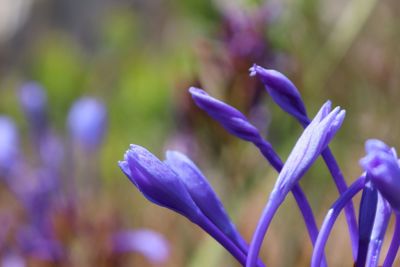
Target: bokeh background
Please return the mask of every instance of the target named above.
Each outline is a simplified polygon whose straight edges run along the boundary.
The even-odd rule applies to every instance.
[[[96,193],[80,199],[79,212],[87,226],[77,232],[67,232],[73,235],[69,253],[74,255],[68,263],[28,263],[35,266],[237,266],[232,257],[194,225],[182,217],[148,202],[123,175],[117,164],[130,143],[141,144],[162,159],[165,149],[175,149],[187,153],[202,169],[223,201],[242,234],[249,240],[276,177],[275,173],[252,145],[233,138],[194,105],[187,92],[188,86],[200,86],[211,94],[235,106],[250,117],[285,160],[301,131],[295,121],[277,108],[256,80],[248,76],[248,68],[254,63],[283,72],[297,85],[312,115],[328,99],[347,110],[346,122],[331,145],[348,182],[353,181],[361,172],[358,161],[364,154],[363,148],[366,138],[379,138],[400,149],[400,3],[395,0],[295,0],[230,0],[17,0],[0,0],[0,113],[14,119],[20,132],[22,152],[34,164],[37,156],[32,147],[27,122],[19,104],[18,90],[26,81],[34,81],[42,85],[48,95],[49,117],[53,131],[68,144],[69,137],[66,120],[70,106],[77,99],[84,96],[96,97],[105,103],[108,111],[108,127],[104,140],[94,155],[73,155],[77,162],[73,168],[63,168],[63,176],[76,176],[78,181],[96,180]],[[264,243],[261,255],[269,266],[307,266],[311,255],[311,246],[293,198],[289,197],[278,213]],[[163,234],[170,244],[170,255],[164,263],[152,264],[139,254],[129,253],[116,265],[94,260],[99,252],[90,247],[103,241],[97,236],[111,224],[124,228],[148,228]],[[324,165],[319,160],[301,182],[321,223],[329,205],[337,198],[336,192]],[[327,257],[333,266],[351,266],[350,244],[344,220],[340,218],[327,246]],[[3,185],[0,196],[2,209],[12,214],[21,213],[17,203]],[[385,241],[390,240],[391,227]],[[82,181],[83,186],[93,186]]]

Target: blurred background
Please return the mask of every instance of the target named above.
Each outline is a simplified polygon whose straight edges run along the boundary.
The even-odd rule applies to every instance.
[[[400,149],[400,104],[400,2],[395,0],[299,0],[95,0],[0,0],[0,115],[12,120],[17,132],[19,147],[13,162],[18,161],[18,173],[8,170],[1,173],[0,219],[5,227],[0,232],[0,256],[4,266],[238,266],[234,259],[213,240],[184,218],[147,201],[120,171],[117,164],[131,143],[140,144],[162,159],[167,148],[185,152],[205,173],[244,237],[249,241],[277,175],[254,146],[232,137],[194,105],[187,91],[190,86],[198,86],[246,113],[285,160],[301,131],[299,125],[275,106],[257,80],[248,76],[248,68],[254,63],[284,72],[299,88],[310,114],[314,114],[327,99],[347,110],[346,122],[331,145],[349,184],[362,172],[357,162],[364,154],[363,146],[367,138],[379,138]],[[262,251],[262,257],[269,266],[308,266],[311,255],[311,244],[291,195],[279,211],[267,235]],[[337,195],[326,169],[320,159],[301,182],[311,201],[319,224]],[[98,125],[97,141],[91,145],[79,143],[74,130],[71,107],[81,98],[97,100],[106,110]],[[134,232],[144,228],[155,231],[162,250],[168,248],[165,257],[155,259],[138,249],[114,252],[115,233],[127,229]],[[328,259],[332,266],[349,266],[352,262],[346,225],[342,216],[334,229],[326,250]],[[50,236],[58,241],[33,244],[45,234],[32,225],[32,212],[37,206],[47,219],[44,223],[56,229]],[[29,112],[29,103],[38,103],[44,111],[41,117],[46,122],[39,127]],[[59,179],[62,194],[48,186],[51,196],[42,201],[41,182],[47,184],[54,179]],[[36,207],[27,207],[32,201],[18,195],[26,196],[25,187],[33,188]],[[29,94],[24,105],[23,91],[28,86],[37,88],[40,96]],[[381,255],[387,250],[392,230],[391,226]],[[45,127],[46,135],[39,131]]]

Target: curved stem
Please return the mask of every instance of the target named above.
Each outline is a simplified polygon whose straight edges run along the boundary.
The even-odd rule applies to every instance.
[[[244,266],[246,261],[246,252],[243,251],[230,239],[218,228],[205,216],[201,216],[199,220],[195,222],[198,225],[205,231],[208,233],[219,243],[239,262]],[[265,267],[265,265],[260,261],[258,261],[257,266],[260,267]]]
[[[304,192],[297,182],[293,187],[291,191],[302,215],[310,238],[313,246],[315,245],[315,242],[318,235],[318,229],[312,209],[310,204]],[[278,173],[280,172],[283,166],[282,160],[280,158],[269,143],[265,140],[261,140],[260,142],[255,144],[263,155],[269,162]],[[322,267],[327,266],[325,257],[324,256]]]
[[[329,147],[322,152],[322,156],[333,178],[339,193],[342,195],[348,188],[344,178],[338,165]],[[353,258],[356,259],[357,255],[358,247],[358,231],[357,222],[355,214],[355,210],[351,200],[345,205],[345,214],[350,234],[350,238],[352,243]]]
[[[256,263],[263,240],[274,215],[282,202],[283,202],[284,198],[278,192],[272,191],[268,202],[264,209],[253,236],[250,247],[246,263],[246,267],[254,267]]]
[[[357,193],[364,187],[365,183],[365,176],[361,176],[342,194],[332,206],[328,212],[325,218],[319,234],[316,243],[314,251],[312,256],[311,267],[319,267],[321,262],[322,257],[327,240],[335,222],[340,212],[353,197]]]
[[[396,213],[396,218],[395,229],[393,234],[392,241],[389,248],[387,255],[383,264],[383,267],[388,267],[392,266],[396,257],[396,255],[400,245],[400,214],[398,213]]]

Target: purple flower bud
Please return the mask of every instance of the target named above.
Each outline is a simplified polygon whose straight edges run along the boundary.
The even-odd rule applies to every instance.
[[[254,266],[265,234],[274,215],[288,193],[310,167],[328,144],[342,124],[346,112],[338,107],[331,111],[330,102],[328,101],[323,105],[318,113],[301,135],[289,156],[280,173],[273,189],[253,237],[250,248],[246,266]]]
[[[45,92],[43,88],[38,84],[34,82],[26,83],[21,87],[19,97],[22,108],[30,123],[33,131],[35,135],[40,135],[47,127],[47,97]]]
[[[327,146],[343,122],[346,112],[338,107],[331,111],[331,103],[328,101],[323,105],[318,113],[301,135],[289,156],[279,176],[274,188],[274,192],[279,192],[279,195],[285,196],[293,186],[303,175],[321,153]]]
[[[0,175],[1,177],[3,172],[7,172],[12,169],[12,167],[16,162],[19,152],[19,141],[18,132],[16,127],[13,121],[7,117],[3,116],[0,116]]]
[[[260,141],[261,137],[257,129],[253,125],[249,123],[246,117],[238,110],[227,104],[208,95],[205,91],[198,88],[191,87],[189,90],[196,105],[208,113],[211,117],[217,121],[230,133],[238,137],[247,141],[254,142]]]
[[[189,194],[185,186],[176,173],[166,164],[162,162],[152,154],[144,148],[137,145],[131,145],[129,150],[124,154],[124,161],[120,161],[119,164],[120,168],[131,181],[143,194],[147,198],[156,204],[173,210],[187,217],[193,221],[197,221],[200,211]]]
[[[181,153],[176,151],[167,151],[165,163],[172,168],[172,170],[176,172],[186,187],[193,200],[203,213],[207,217],[224,233],[241,248],[246,248],[245,242],[239,234],[231,221],[224,208],[223,205],[217,196],[209,183],[202,173],[192,161],[188,157]]]
[[[293,116],[303,124],[307,124],[309,121],[304,103],[298,90],[292,82],[284,75],[278,71],[269,69],[265,69],[255,64],[249,69],[250,73],[250,76],[257,76],[261,80],[265,87],[268,92],[272,98],[283,110],[287,112]]]
[[[197,88],[191,87],[189,90],[196,104],[210,115],[214,119],[220,123],[228,132],[243,140],[251,142],[258,147],[260,151],[276,169],[280,170],[282,163],[279,157],[268,142],[264,140],[255,126],[253,126],[241,112],[235,108],[219,100],[212,97],[202,90]]]
[[[144,229],[134,230],[120,231],[113,235],[113,251],[117,253],[138,252],[145,256],[151,263],[156,264],[160,264],[164,263],[167,259],[169,255],[169,245],[167,240],[160,234],[156,232],[150,230]]]
[[[77,142],[87,149],[91,150],[96,148],[100,144],[103,139],[105,132],[106,128],[107,116],[107,111],[103,103],[93,98],[82,98],[75,102],[70,110],[68,118],[68,126],[72,136]]]
[[[360,164],[369,175],[372,182],[382,195],[396,211],[400,212],[400,169],[398,161],[392,149],[385,145],[382,141],[376,140],[368,140],[365,145],[367,154],[365,157],[360,160]]]
[[[142,147],[135,145],[131,145],[130,149],[125,153],[124,160],[118,163],[121,169],[138,189],[142,192],[145,197],[154,203],[175,211],[186,217],[194,223],[198,225],[229,251],[240,263],[244,264],[246,255],[241,249],[206,216],[202,212],[193,200],[186,187],[177,173],[172,170],[168,165],[162,162],[148,151]]]

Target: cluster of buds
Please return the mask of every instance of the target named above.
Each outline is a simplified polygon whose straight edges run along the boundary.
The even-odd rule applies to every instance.
[[[79,178],[100,180],[92,173],[78,176],[76,168],[78,161],[71,152],[88,155],[86,164],[97,156],[107,130],[107,109],[100,100],[90,97],[81,98],[72,105],[67,119],[68,141],[62,138],[52,129],[48,116],[47,96],[44,89],[39,84],[31,82],[23,85],[19,91],[19,98],[22,110],[27,119],[34,157],[30,157],[21,147],[20,136],[16,125],[12,119],[6,116],[0,116],[0,184],[9,197],[8,202],[0,210],[0,220],[2,224],[0,232],[0,265],[4,267],[49,266],[82,266],[83,262],[92,266],[122,266],[121,256],[138,252],[154,264],[162,263],[167,259],[169,252],[168,242],[159,233],[146,229],[126,229],[121,226],[114,210],[104,209],[102,216],[90,216],[85,210],[90,204],[87,197],[82,191]],[[79,257],[74,251],[86,239],[93,241],[91,246],[82,250]],[[100,195],[100,188],[96,188],[96,194]],[[90,252],[96,257],[89,256]],[[10,205],[16,201],[17,205]],[[67,146],[68,142],[73,145]],[[89,201],[97,200],[93,198]]]
[[[143,147],[136,145],[131,145],[119,165],[123,172],[147,199],[156,204],[172,210],[184,216],[207,232],[244,266],[251,267],[265,265],[259,258],[260,250],[269,225],[288,194],[292,193],[301,212],[313,247],[313,253],[310,262],[312,267],[329,266],[324,254],[325,245],[338,215],[344,209],[348,227],[355,266],[378,266],[382,244],[391,215],[396,217],[395,229],[391,244],[383,263],[385,267],[392,266],[400,243],[400,166],[394,149],[378,140],[367,140],[366,145],[366,156],[359,161],[364,172],[348,187],[337,162],[328,146],[344,121],[345,111],[339,107],[331,109],[331,102],[327,101],[313,118],[309,117],[299,91],[291,81],[281,73],[255,65],[250,68],[250,75],[255,76],[262,82],[270,96],[279,107],[297,120],[304,130],[284,163],[271,144],[263,138],[259,130],[237,109],[211,96],[202,89],[191,87],[189,91],[196,105],[222,126],[230,134],[255,145],[265,158],[278,173],[277,179],[249,244],[245,241],[232,222],[218,197],[198,167],[186,156],[176,151],[167,151],[165,162],[160,160]],[[327,213],[322,225],[318,228],[310,203],[298,182],[320,155],[322,157],[338,190],[338,197]],[[358,222],[352,198],[362,190],[362,197],[358,211]]]

